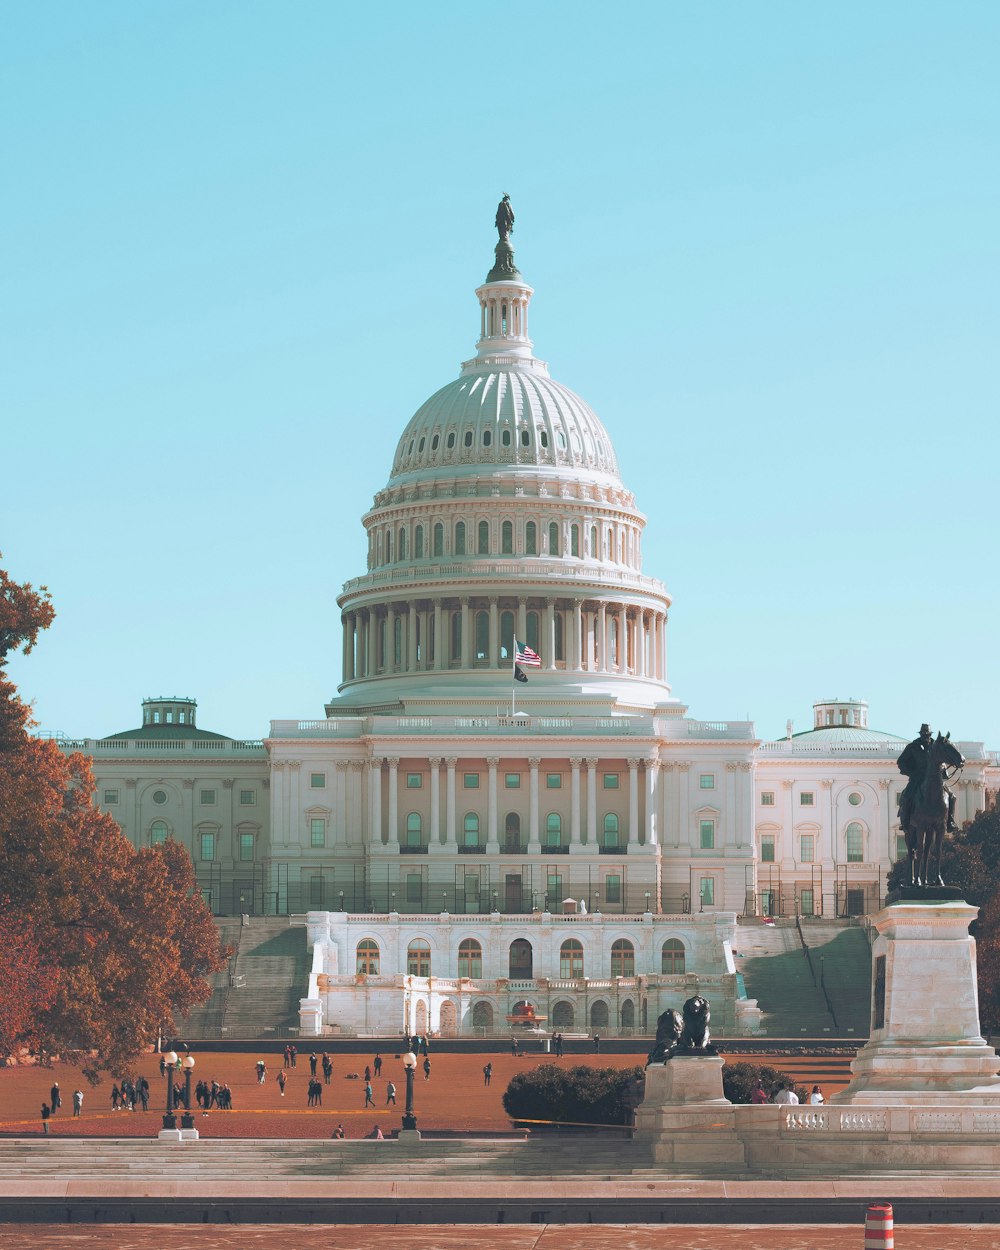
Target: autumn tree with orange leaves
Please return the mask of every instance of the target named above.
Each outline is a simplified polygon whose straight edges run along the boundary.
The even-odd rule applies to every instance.
[[[27,655],[55,615],[46,589],[17,584],[0,568],[0,967],[0,1057],[25,1047],[79,1062],[92,1078],[102,1070],[119,1072],[162,1031],[173,1032],[179,1016],[210,995],[206,977],[225,965],[217,929],[196,885],[192,863],[186,849],[174,842],[136,850],[112,818],[94,808],[90,759],[82,754],[64,755],[55,743],[32,737],[30,712],[6,674],[7,657],[19,648]]]

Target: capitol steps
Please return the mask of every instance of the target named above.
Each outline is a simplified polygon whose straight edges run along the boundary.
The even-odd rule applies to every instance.
[[[208,979],[212,992],[211,997],[203,1004],[192,1009],[186,1017],[177,1021],[177,1034],[186,1040],[215,1039],[222,1035],[225,1011],[230,992],[230,970],[234,960],[232,956],[220,971]],[[240,921],[216,920],[221,947],[232,947],[234,951],[238,949],[242,932]]]
[[[743,923],[739,926],[734,944],[738,952],[736,960],[738,971],[742,973],[748,997],[759,1003],[767,1036],[793,1039],[831,1038],[839,1034],[821,989],[814,981],[813,972],[794,922],[779,919],[775,924]]]
[[[249,926],[241,928],[233,972],[237,985],[228,995],[221,1027],[222,1036],[229,1039],[281,1036],[299,1030],[299,1001],[306,993],[310,968],[305,928],[290,927],[286,918],[263,918],[253,917]]]

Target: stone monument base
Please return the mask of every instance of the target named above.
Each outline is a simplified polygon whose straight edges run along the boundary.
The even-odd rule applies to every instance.
[[[675,1056],[662,1064],[653,1064],[646,1068],[644,1102],[636,1109],[636,1137],[649,1143],[654,1162],[704,1171],[719,1169],[731,1172],[745,1166],[744,1147],[736,1132],[735,1106],[724,1097],[721,1074],[724,1060],[720,1055],[705,1056]]]

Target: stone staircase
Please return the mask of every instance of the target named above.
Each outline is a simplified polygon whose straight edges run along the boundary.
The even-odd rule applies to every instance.
[[[252,917],[249,925],[239,930],[239,948],[232,971],[236,986],[227,994],[220,1030],[222,1038],[235,1039],[281,1036],[297,1032],[299,1025],[299,1000],[305,995],[311,966],[304,927],[290,927],[287,918]]]
[[[233,956],[220,972],[208,979],[213,993],[207,1002],[191,1010],[184,1019],[178,1021],[178,1035],[188,1040],[215,1039],[221,1037],[226,1005],[230,992],[230,976],[234,961]],[[221,945],[238,950],[242,931],[240,922],[226,919],[217,920]]]
[[[863,929],[836,921],[803,921],[801,938],[794,920],[780,919],[772,925],[754,921],[740,923],[735,944],[738,951],[737,966],[744,979],[748,996],[759,1001],[767,1036],[794,1039],[866,1038],[868,1031],[870,972],[870,951]]]

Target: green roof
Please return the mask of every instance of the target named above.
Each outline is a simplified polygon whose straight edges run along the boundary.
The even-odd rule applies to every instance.
[[[108,735],[99,741],[114,741],[142,739],[183,741],[192,739],[226,741],[231,740],[228,736],[200,729],[190,725],[170,724],[159,723]]]

